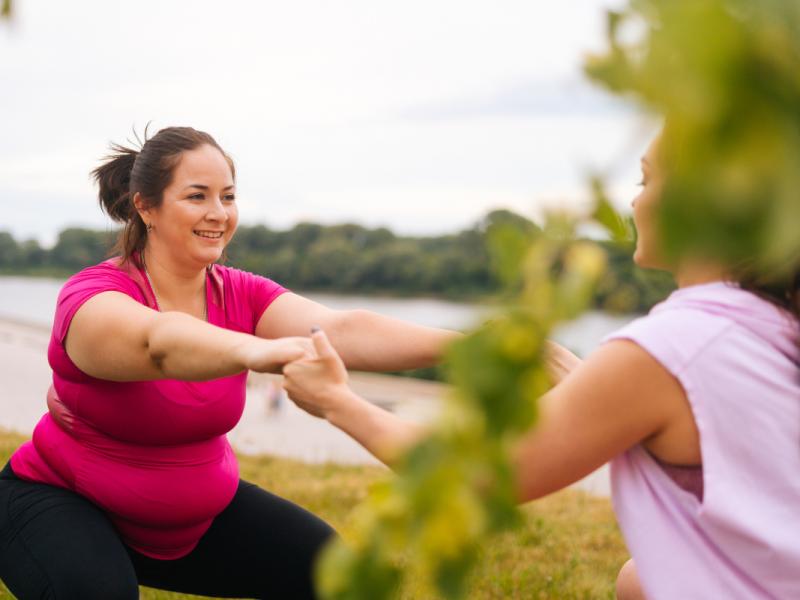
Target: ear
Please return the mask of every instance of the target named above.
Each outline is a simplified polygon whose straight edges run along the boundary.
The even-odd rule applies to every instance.
[[[149,222],[148,218],[150,215],[150,207],[147,206],[140,193],[141,192],[136,192],[133,198],[133,203],[136,210],[139,215],[145,223]]]

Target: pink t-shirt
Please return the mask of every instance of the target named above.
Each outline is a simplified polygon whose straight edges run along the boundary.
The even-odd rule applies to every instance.
[[[611,463],[612,491],[615,511],[648,600],[700,599],[757,600],[800,598],[800,349],[800,327],[795,319],[772,304],[732,284],[717,282],[680,289],[644,316],[607,339],[629,339],[642,347],[682,384],[699,430],[702,460],[702,496],[683,489],[642,446],[636,446]]]
[[[19,478],[59,486],[76,491],[104,509],[128,545],[145,555],[161,559],[176,559],[190,552],[214,519],[230,502],[238,486],[238,466],[225,434],[233,428],[243,414],[247,373],[201,382],[166,380],[134,382],[115,382],[92,377],[79,370],[65,352],[64,341],[73,315],[89,298],[104,291],[118,291],[151,308],[157,309],[155,297],[142,271],[130,263],[120,266],[115,258],[77,273],[64,284],[58,299],[48,354],[54,382],[48,394],[49,411],[37,424],[31,441],[22,445],[11,458],[12,467]],[[222,328],[253,334],[263,311],[286,289],[266,278],[215,264],[207,273],[208,322]]]

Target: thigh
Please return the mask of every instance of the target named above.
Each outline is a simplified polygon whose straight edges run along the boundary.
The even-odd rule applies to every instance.
[[[127,599],[138,599],[138,587],[134,571],[124,545],[106,515],[88,500],[73,492],[49,485],[29,482],[18,479],[8,465],[0,475],[0,577],[12,593],[21,600],[36,598]]]
[[[314,598],[312,583],[313,564],[321,548],[334,534],[332,528],[319,518],[298,506],[247,482],[241,481],[233,501],[215,520],[196,548],[188,556],[172,561],[154,560],[132,551],[131,556],[141,584],[168,590],[212,596],[233,596],[253,598]]]

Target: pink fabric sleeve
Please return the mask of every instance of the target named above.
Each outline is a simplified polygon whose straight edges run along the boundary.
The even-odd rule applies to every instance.
[[[72,319],[77,311],[87,300],[100,293],[110,291],[117,291],[132,297],[136,298],[139,293],[138,288],[130,278],[115,266],[109,263],[103,263],[83,270],[71,277],[62,288],[58,297],[53,324],[53,337],[62,347]]]
[[[253,331],[254,331],[263,313],[276,298],[289,290],[277,283],[265,277],[248,273],[251,279],[251,293],[250,297],[253,314]]]
[[[289,290],[268,278],[238,269],[223,267],[226,278],[226,307],[226,313],[247,327],[248,333],[254,334],[257,325],[264,312],[277,297]],[[243,314],[246,309],[247,314]]]

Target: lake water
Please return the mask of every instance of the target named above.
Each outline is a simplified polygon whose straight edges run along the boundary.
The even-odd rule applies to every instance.
[[[461,330],[467,330],[493,314],[491,307],[424,298],[391,298],[368,296],[324,294],[309,293],[304,295],[334,309],[362,308],[423,325]],[[50,327],[57,297],[64,280],[56,279],[0,276],[0,319],[9,319],[46,327]],[[594,311],[585,314],[577,320],[559,328],[552,337],[581,356],[585,356],[607,335],[633,319],[636,315],[617,316]]]

